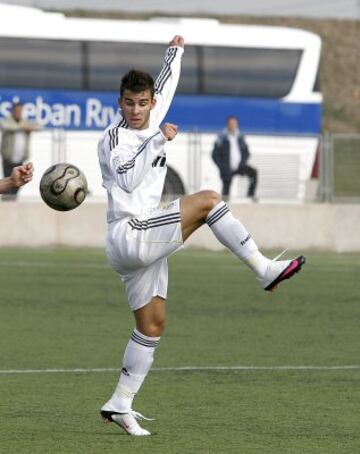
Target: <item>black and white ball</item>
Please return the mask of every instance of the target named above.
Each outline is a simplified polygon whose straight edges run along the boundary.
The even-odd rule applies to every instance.
[[[43,200],[49,207],[59,211],[69,211],[79,206],[85,199],[88,191],[87,188],[87,181],[85,176],[80,169],[73,165],[68,163],[59,163],[48,168],[43,175],[40,182],[40,193]]]

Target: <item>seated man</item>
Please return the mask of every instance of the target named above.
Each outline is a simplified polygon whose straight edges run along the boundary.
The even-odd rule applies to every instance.
[[[220,176],[223,184],[222,195],[224,200],[228,200],[233,176],[238,175],[249,177],[249,184],[247,196],[255,201],[255,194],[257,183],[257,170],[247,164],[250,154],[247,144],[244,138],[240,133],[237,117],[231,116],[227,120],[227,127],[218,137],[215,143],[212,155],[213,160],[218,167],[220,172]]]

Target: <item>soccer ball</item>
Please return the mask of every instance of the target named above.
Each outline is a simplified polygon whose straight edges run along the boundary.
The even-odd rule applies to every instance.
[[[67,163],[59,163],[48,168],[43,175],[40,182],[40,193],[43,200],[49,207],[59,211],[69,211],[79,206],[84,200],[87,194],[87,181],[83,173],[74,165]]]

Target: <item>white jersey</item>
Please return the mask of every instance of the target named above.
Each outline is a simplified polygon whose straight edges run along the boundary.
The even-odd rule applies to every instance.
[[[166,157],[164,146],[166,140],[159,128],[170,106],[179,80],[183,50],[181,47],[169,47],[166,52],[164,65],[155,83],[155,95],[156,103],[150,114],[149,128],[142,130],[131,129],[119,110],[114,120],[104,132],[98,144],[98,153],[104,186],[108,195],[108,208],[107,217],[108,223],[128,217],[140,216],[148,210],[159,205],[166,176]]]

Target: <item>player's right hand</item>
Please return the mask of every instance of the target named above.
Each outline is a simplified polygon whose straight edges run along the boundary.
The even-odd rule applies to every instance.
[[[175,46],[184,48],[184,39],[183,37],[179,35],[175,35],[173,39],[170,41],[169,46]]]
[[[160,129],[165,138],[169,141],[173,140],[175,137],[177,133],[178,128],[177,125],[169,123],[166,123],[160,127]]]

